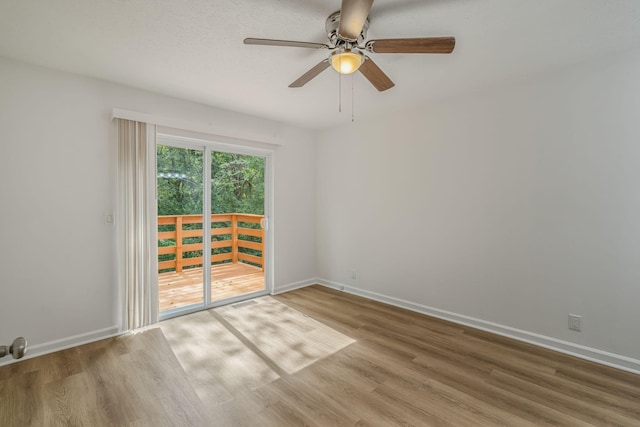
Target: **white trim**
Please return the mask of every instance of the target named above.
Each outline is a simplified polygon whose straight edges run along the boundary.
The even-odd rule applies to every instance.
[[[264,202],[265,200],[264,213],[265,225],[264,234],[263,273],[265,289],[268,293],[272,293],[275,285],[275,237],[274,226],[275,172],[275,154],[272,150],[263,154],[265,158],[264,193]]]
[[[336,290],[341,291],[345,291],[345,286],[338,282],[335,282],[320,278],[317,278],[317,284]],[[349,292],[357,295],[361,295],[354,292]],[[374,299],[375,298],[365,297],[370,299]]]
[[[212,149],[205,146],[203,149],[203,171],[202,181],[203,210],[202,214],[203,218],[202,224],[203,238],[202,270],[203,274],[203,301],[206,307],[211,305],[212,266],[211,259],[211,241],[212,237],[211,232],[211,184]]]
[[[338,290],[419,313],[453,322],[545,348],[640,375],[640,360],[569,342],[471,317],[434,308],[374,292],[319,278],[313,278],[276,287],[270,294],[275,295],[317,284],[333,289]],[[127,333],[120,330],[118,326],[106,328],[28,347],[28,352],[22,360],[27,359]],[[11,358],[0,361],[0,367],[19,361]],[[224,301],[221,305],[231,304],[236,300],[232,298]]]
[[[184,138],[188,140],[205,141],[227,145],[231,147],[244,147],[268,150],[276,150],[281,145],[267,143],[235,137],[231,137],[208,133],[192,131],[164,126],[157,126],[158,133],[174,137]]]
[[[594,348],[585,346],[527,331],[439,309],[351,286],[320,278],[315,278],[279,287],[276,293],[285,292],[313,284],[319,284],[323,286],[412,311],[503,336],[569,355],[640,375],[640,360]]]
[[[28,347],[25,356],[21,359],[16,359],[8,358],[5,360],[0,360],[0,366],[2,366],[28,359],[74,347],[127,333],[127,331],[122,332],[118,326],[113,326],[105,328],[47,342]]]
[[[287,292],[305,287],[316,284],[323,284],[323,280],[318,278],[309,279],[275,287],[271,293],[271,295],[275,295]]]
[[[149,315],[150,324],[154,324],[158,322],[159,312],[159,306],[158,302],[159,294],[158,283],[159,283],[157,266],[158,254],[158,240],[157,235],[158,231],[157,192],[157,130],[155,125],[149,125],[147,128],[147,181],[149,184],[147,195],[147,206],[149,210],[150,218],[147,218],[147,233],[150,239],[149,250],[149,261],[147,262],[149,283],[149,291],[148,300],[146,303],[150,310]]]
[[[185,138],[181,137],[174,137],[170,134],[159,132],[158,130],[156,138],[156,145],[175,147],[188,150],[200,151],[204,151],[206,145],[202,143],[198,140]]]
[[[273,147],[268,146],[268,148],[237,144],[226,141],[224,137],[218,137],[211,135],[207,138],[187,136],[172,133],[170,129],[158,129],[157,136],[158,145],[167,145],[190,149],[202,150],[206,147],[213,147],[213,151],[235,154],[258,156],[265,157],[274,152]]]
[[[221,137],[239,139],[279,146],[283,144],[283,137],[275,135],[260,135],[250,132],[245,129],[233,129],[219,125],[202,124],[179,119],[170,118],[144,113],[117,108],[113,108],[112,113],[112,119],[119,118],[152,124],[160,126],[195,132],[199,132]]]

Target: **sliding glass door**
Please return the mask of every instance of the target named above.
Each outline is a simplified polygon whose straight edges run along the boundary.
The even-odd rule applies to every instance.
[[[267,238],[265,212],[268,154],[245,152],[240,153],[223,146],[168,136],[159,136],[157,148],[158,254],[158,288],[160,317],[164,318],[267,293],[265,274],[268,270],[266,244]]]
[[[211,153],[211,219],[212,225],[211,248],[211,300],[216,301],[265,289],[264,282],[265,251],[264,220],[265,193],[264,189],[265,173],[265,157],[215,151]]]
[[[204,305],[204,285],[202,264],[203,250],[203,173],[204,153],[203,149],[162,145],[158,145],[156,161],[157,167],[158,255],[159,306],[160,312],[196,305]]]

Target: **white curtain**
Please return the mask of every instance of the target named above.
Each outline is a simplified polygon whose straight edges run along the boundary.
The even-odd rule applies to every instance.
[[[154,188],[155,157],[151,149],[155,150],[155,126],[144,123],[121,119],[117,119],[118,123],[119,212],[119,223],[120,251],[119,264],[123,309],[123,326],[130,330],[156,323],[158,316],[156,284],[157,275],[153,272],[157,265],[153,260],[154,248],[153,215],[155,215]]]

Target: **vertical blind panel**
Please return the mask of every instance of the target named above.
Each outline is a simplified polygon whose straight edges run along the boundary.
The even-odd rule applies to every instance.
[[[147,124],[118,118],[118,149],[119,193],[121,221],[120,243],[121,247],[120,274],[127,329],[132,330],[158,322],[154,315],[157,311],[152,309],[151,286],[151,239],[149,222],[149,196],[150,186],[148,180],[148,154]]]

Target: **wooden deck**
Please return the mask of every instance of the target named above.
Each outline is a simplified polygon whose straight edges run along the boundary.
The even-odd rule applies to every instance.
[[[264,289],[264,273],[260,268],[240,262],[212,266],[211,295],[212,301],[219,300],[255,291]],[[202,287],[203,277],[202,268],[192,268],[179,272],[163,273],[159,274],[159,308],[160,312],[203,302],[203,291]]]

